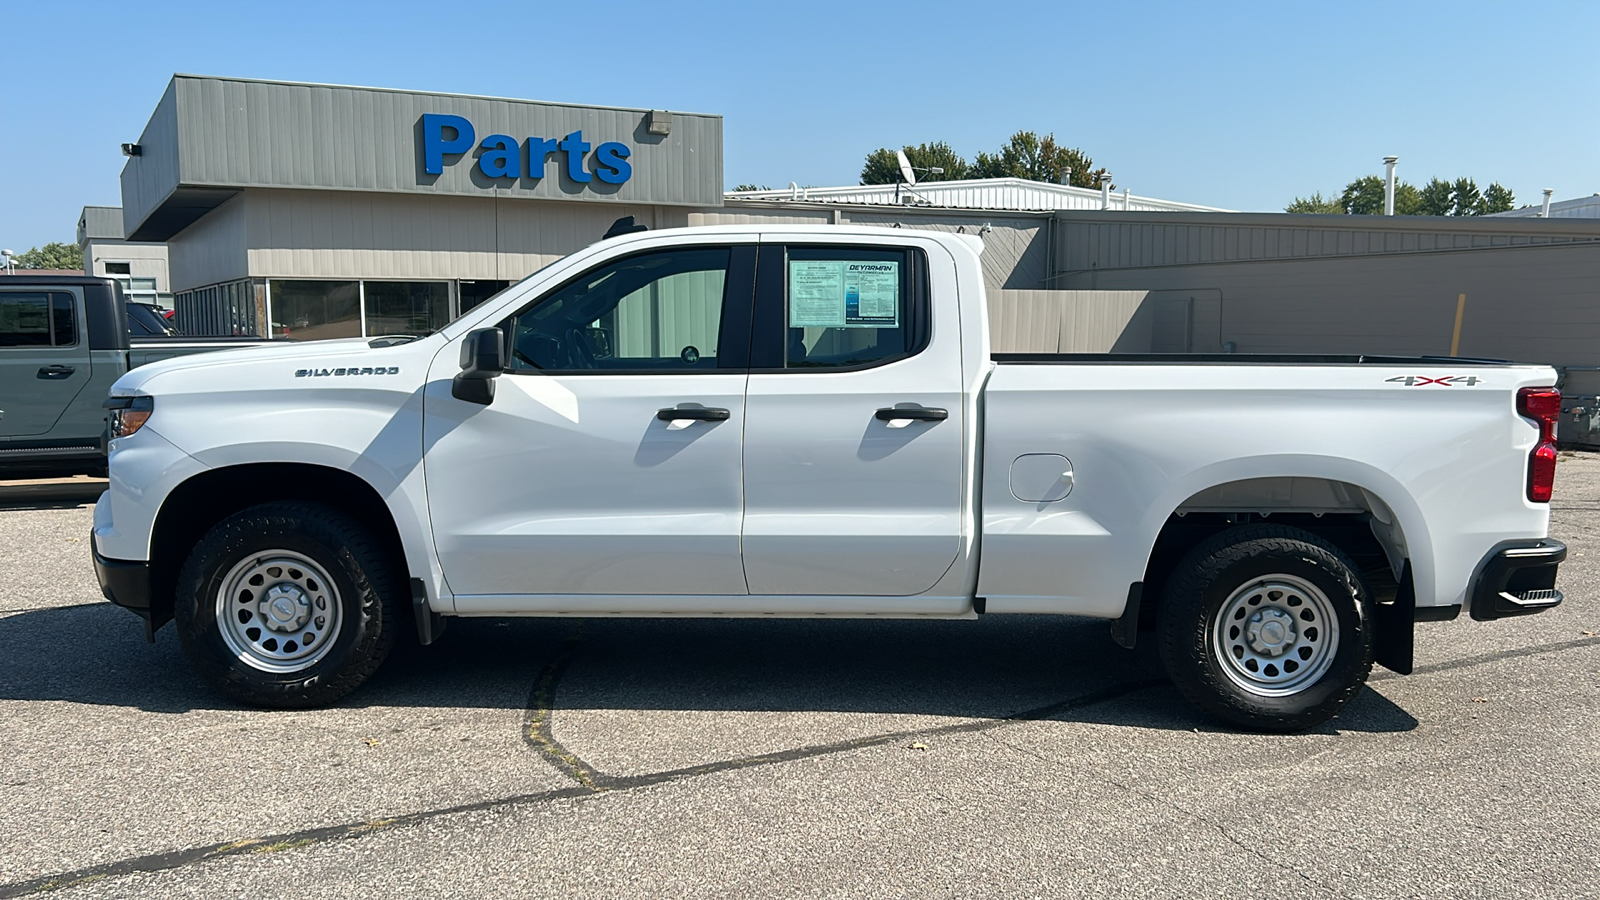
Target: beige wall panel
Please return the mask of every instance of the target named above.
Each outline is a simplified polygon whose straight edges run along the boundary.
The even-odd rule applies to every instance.
[[[419,198],[393,194],[251,189],[229,204],[242,203],[248,212],[249,273],[259,277],[406,279],[464,278],[518,280],[552,261],[599,240],[617,217],[631,214],[648,223],[653,213],[648,207],[590,206],[557,202],[439,196]]]
[[[905,215],[896,211],[877,213],[855,209],[844,213],[844,221],[853,224],[891,227],[897,223],[906,228],[978,235],[986,225],[991,229],[983,235],[984,249],[981,258],[986,284],[989,290],[1012,289],[1026,290],[1045,288],[1049,266],[1048,221],[1037,217],[1017,218],[979,213],[964,215],[941,210],[936,214]]]
[[[247,209],[245,196],[239,195],[230,199],[195,222],[167,243],[168,261],[172,291],[178,292],[246,277],[249,273],[246,251]]]
[[[832,223],[833,213],[828,210],[808,210],[770,211],[756,209],[748,211],[706,210],[697,210],[688,212],[686,224],[693,226],[734,225],[750,224],[759,226],[780,225],[820,225]]]
[[[131,276],[137,278],[156,278],[158,292],[170,292],[170,281],[168,277],[168,250],[166,244],[132,243],[115,240],[89,240],[85,249],[85,273],[101,277],[111,277],[106,270],[106,262],[129,262]]]
[[[1150,325],[1146,291],[1018,290],[997,290],[988,293],[992,347],[996,353],[1070,353],[1141,352],[1147,350],[1150,340]]]

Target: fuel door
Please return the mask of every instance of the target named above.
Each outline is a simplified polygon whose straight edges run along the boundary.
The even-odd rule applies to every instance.
[[[1012,494],[1020,501],[1046,503],[1058,501],[1068,496],[1072,490],[1074,479],[1072,465],[1069,459],[1059,454],[1046,453],[1023,454],[1013,461],[1010,472],[1009,485]]]

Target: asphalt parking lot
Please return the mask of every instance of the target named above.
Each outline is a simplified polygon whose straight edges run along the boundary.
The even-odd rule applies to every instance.
[[[1600,897],[1600,877],[1600,455],[1563,456],[1552,531],[1572,548],[1560,582],[1568,602],[1541,616],[1485,624],[1463,619],[1419,627],[1416,675],[1375,674],[1369,688],[1329,727],[1293,737],[1234,733],[1198,716],[1166,682],[1151,646],[1126,652],[1109,642],[1104,622],[1027,617],[958,622],[611,620],[456,620],[438,645],[392,658],[375,680],[332,710],[266,713],[233,706],[198,682],[168,628],[148,646],[136,618],[101,601],[87,557],[93,484],[30,492],[0,485],[0,899],[46,892],[76,897],[389,896]]]

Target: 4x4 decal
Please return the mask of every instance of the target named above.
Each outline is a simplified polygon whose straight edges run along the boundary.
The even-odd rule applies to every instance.
[[[1454,385],[1475,386],[1484,380],[1476,376],[1450,376],[1436,377],[1411,375],[1391,377],[1385,380],[1389,383],[1399,383],[1409,386],[1437,385],[1447,387]]]

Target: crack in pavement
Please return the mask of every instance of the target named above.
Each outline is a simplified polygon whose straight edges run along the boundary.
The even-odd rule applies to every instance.
[[[729,771],[837,754],[911,738],[968,733],[982,734],[1013,724],[1042,720],[1109,701],[1168,683],[1166,678],[1131,681],[1004,717],[966,721],[932,728],[891,732],[645,774],[618,777],[598,771],[556,741],[551,730],[554,693],[578,643],[573,637],[544,669],[531,690],[523,730],[525,740],[559,770],[575,780],[574,787],[491,799],[364,821],[332,825],[146,855],[0,885],[0,900],[67,888],[109,878],[171,870],[226,857],[265,852],[282,852],[406,827],[449,816],[594,796]],[[1413,676],[1471,667],[1506,659],[1533,656],[1600,644],[1600,636],[1504,651],[1416,668]],[[1186,810],[1187,814],[1218,829],[1232,842],[1239,844],[1222,826]],[[1399,676],[1381,673],[1368,681],[1380,681]],[[1137,789],[1109,781],[1120,788],[1138,793]]]

